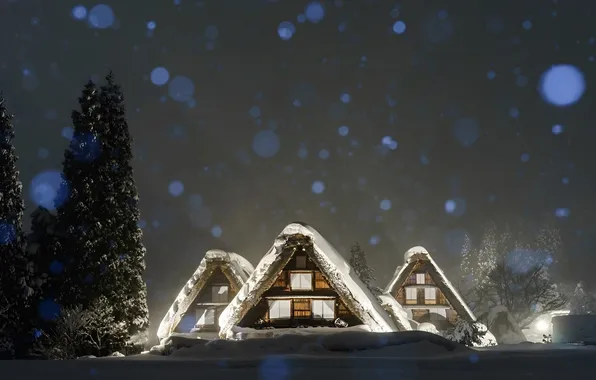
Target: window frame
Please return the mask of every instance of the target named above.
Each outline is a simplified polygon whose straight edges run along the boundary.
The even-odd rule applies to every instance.
[[[215,284],[211,285],[211,299],[213,303],[229,303],[230,301],[229,297],[230,293],[230,286],[227,284]],[[226,296],[224,301],[220,298],[224,295],[218,292],[216,294],[216,289],[221,290],[222,288],[226,289],[225,294]]]
[[[306,255],[298,255],[296,256],[295,257],[295,265],[296,269],[306,269],[307,267],[307,260],[308,262]],[[302,262],[300,262],[299,263],[299,259],[302,261],[303,259],[303,266],[298,264],[302,264]]]
[[[195,326],[201,327],[206,326],[212,326],[216,324],[215,311],[216,311],[214,307],[198,307],[195,311],[195,317],[196,319]],[[206,320],[208,320],[208,315],[212,313],[212,323],[205,323]],[[199,317],[199,313],[202,309],[203,312]],[[204,323],[198,323],[203,319]]]
[[[418,293],[416,288],[409,287],[411,288],[405,288],[405,300],[406,304],[417,304],[418,300]],[[413,297],[410,297],[409,294],[413,294]]]
[[[335,303],[335,299],[313,299],[311,302],[311,307],[312,319],[332,321],[336,318]],[[320,316],[316,314],[317,310],[317,305],[320,305]],[[331,315],[324,316],[326,311],[331,312]],[[327,305],[327,307],[324,306]]]
[[[271,320],[284,320],[291,319],[292,315],[292,300],[290,299],[271,299],[269,300],[268,301],[268,319]],[[288,309],[288,315],[286,316],[282,316],[280,311],[282,307],[278,306],[277,309],[278,307],[277,315],[276,317],[272,317],[272,312],[271,314],[272,309],[271,306],[274,305],[281,305],[282,303],[286,303],[287,301]]]
[[[313,286],[313,280],[314,276],[312,271],[304,272],[306,271],[292,271],[289,276],[289,280],[290,288],[293,291],[313,291],[314,287]],[[300,285],[300,287],[294,287],[294,283],[293,278],[294,275],[301,276]],[[308,287],[304,287],[302,286],[307,286],[302,282],[304,281],[302,276],[309,276],[310,281],[307,281]]]

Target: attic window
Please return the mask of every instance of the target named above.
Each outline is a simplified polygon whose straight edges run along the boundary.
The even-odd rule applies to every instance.
[[[302,255],[299,255],[295,257],[296,265],[296,269],[305,269],[306,267],[306,256]]]
[[[224,303],[229,302],[228,296],[229,292],[229,287],[226,285],[216,285],[212,286],[212,302],[219,303]]]
[[[425,274],[423,273],[417,273],[416,276],[416,284],[425,284]]]

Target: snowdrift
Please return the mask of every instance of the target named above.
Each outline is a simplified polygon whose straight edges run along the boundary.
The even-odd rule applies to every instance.
[[[387,333],[375,333],[363,331],[353,330],[327,334],[313,333],[298,334],[292,333],[266,338],[256,338],[239,341],[186,339],[179,337],[176,343],[178,349],[166,349],[163,354],[171,351],[170,357],[192,359],[245,358],[255,358],[274,355],[324,356],[346,354],[361,356],[388,357],[412,357],[432,355],[434,356],[464,352],[473,352],[469,348],[434,334],[418,331],[411,331]]]

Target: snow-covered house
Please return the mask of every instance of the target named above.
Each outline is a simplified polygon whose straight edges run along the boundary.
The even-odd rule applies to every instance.
[[[387,332],[411,329],[406,317],[395,320],[383,307],[379,301],[362,282],[346,261],[314,228],[302,223],[292,223],[285,227],[236,296],[221,314],[219,321],[221,338],[235,338],[237,332],[258,329],[282,329],[298,327],[340,327],[363,325],[366,329],[376,332]]]
[[[220,312],[225,308],[252,273],[254,269],[251,263],[241,256],[235,253],[218,250],[209,250],[205,255],[200,264],[178,295],[159,326],[157,334],[160,341],[175,332],[183,333],[193,331],[203,331],[216,333],[220,330],[217,323]]]
[[[433,259],[425,248],[418,246],[408,250],[404,257],[404,264],[397,268],[393,277],[385,289],[385,293],[390,294],[407,310],[409,318],[419,323],[429,322],[435,325],[438,330],[444,330],[454,324],[458,317],[469,322],[475,321],[475,316],[464,300]]]

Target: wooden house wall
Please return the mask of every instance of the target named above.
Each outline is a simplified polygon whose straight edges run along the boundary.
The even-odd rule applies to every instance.
[[[219,316],[226,306],[235,296],[237,291],[233,289],[230,282],[223,272],[220,267],[217,267],[210,276],[199,293],[191,303],[187,310],[182,316],[179,323],[174,330],[176,332],[189,332],[194,326],[197,321],[196,313],[199,308],[205,308],[201,304],[207,304],[214,303],[212,297],[212,287],[216,285],[228,285],[228,297],[226,305],[214,306],[215,310],[215,325],[202,327],[200,331],[218,331],[217,323]]]
[[[416,264],[402,285],[393,295],[400,304],[406,306],[412,310],[412,315],[414,320],[420,323],[425,322],[430,322],[436,325],[439,329],[448,327],[456,322],[457,318],[457,314],[446,297],[439,287],[438,288],[426,268],[426,264]],[[425,298],[424,287],[417,287],[417,298],[415,303],[409,303],[406,297],[406,293],[405,289],[411,286],[414,287],[419,286],[416,281],[416,274],[425,273],[425,285],[434,285],[436,296],[433,302],[428,302]],[[444,306],[448,307],[446,320],[431,320],[430,314],[435,306]],[[431,306],[426,309],[425,306]]]
[[[278,276],[275,282],[268,290],[264,292],[258,304],[251,308],[240,322],[238,326],[256,328],[271,327],[286,328],[302,326],[334,326],[334,320],[313,319],[312,316],[304,317],[309,311],[299,312],[294,310],[294,299],[297,303],[319,299],[328,299],[332,297],[335,299],[335,318],[342,318],[349,326],[363,324],[343,303],[337,293],[332,287],[314,261],[310,259],[313,249],[312,244],[304,246],[305,250],[298,249]],[[297,295],[297,298],[292,298],[290,313],[290,319],[269,319],[268,310],[268,297],[290,298]],[[298,273],[302,271],[313,273],[312,280],[312,290],[292,290],[290,286],[290,272]],[[297,266],[298,257],[306,257],[306,267]]]

